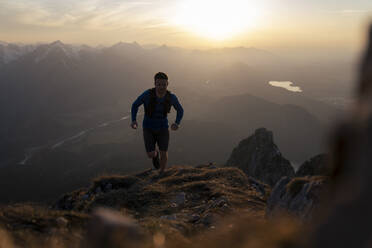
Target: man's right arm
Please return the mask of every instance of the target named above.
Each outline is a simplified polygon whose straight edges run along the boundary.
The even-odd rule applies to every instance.
[[[131,116],[132,122],[135,122],[136,120],[136,118],[139,106],[142,106],[140,105],[144,104],[144,100],[147,93],[147,91],[146,91],[140,95],[133,103],[131,109]]]

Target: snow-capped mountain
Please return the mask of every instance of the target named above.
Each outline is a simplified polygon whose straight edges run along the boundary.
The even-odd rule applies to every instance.
[[[0,65],[3,65],[18,59],[20,57],[33,51],[37,47],[34,45],[18,45],[4,42],[0,41]]]
[[[53,57],[58,56],[63,58],[64,57],[70,59],[75,59],[75,60],[79,59],[79,57],[80,47],[67,45],[58,40],[52,43],[48,44],[41,45],[35,49],[34,54],[33,52],[34,61],[35,63],[39,63],[47,58],[51,56]]]

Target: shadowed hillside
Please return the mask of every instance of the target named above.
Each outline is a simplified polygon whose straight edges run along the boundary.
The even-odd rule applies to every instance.
[[[191,50],[164,46],[147,49],[136,43],[119,43],[109,47],[94,48],[86,46],[76,46],[57,41],[49,44],[41,44],[30,47],[14,47],[10,44],[0,45],[0,60],[5,60],[1,50],[24,50],[0,67],[0,114],[3,120],[0,124],[0,167],[15,165],[24,159],[24,154],[31,148],[42,146],[73,135],[102,123],[122,117],[128,111],[133,100],[145,90],[153,86],[152,76],[157,70],[166,71],[170,77],[169,89],[177,94],[185,110],[185,119],[197,122],[221,122],[221,120],[213,121],[200,110],[204,108],[211,110],[220,109],[216,101],[228,104],[223,110],[223,114],[228,114],[246,102],[237,96],[236,101],[226,102],[224,98],[242,94],[251,94],[246,97],[259,96],[263,105],[260,110],[267,111],[268,115],[263,117],[252,114],[248,108],[245,121],[238,121],[242,115],[233,115],[231,122],[252,124],[239,133],[239,138],[262,125],[273,129],[280,137],[279,143],[285,154],[290,154],[289,159],[299,163],[314,153],[320,152],[319,132],[323,132],[326,124],[344,112],[336,107],[321,100],[320,96],[333,94],[335,90],[324,92],[323,87],[330,89],[334,82],[348,81],[339,75],[337,80],[327,80],[323,71],[319,77],[317,73],[307,73],[313,70],[312,66],[300,69],[289,61],[266,51],[252,48],[234,48],[216,49],[208,51]],[[300,86],[307,88],[300,94],[294,94],[268,85],[269,80],[291,80]],[[299,136],[302,130],[294,134],[291,123],[296,123],[305,130],[313,130],[312,141]],[[287,147],[298,147],[297,143],[305,143],[304,151],[292,151]],[[284,125],[289,125],[291,137],[288,141],[282,136],[289,134],[282,130]],[[239,140],[224,135],[230,144]],[[278,110],[287,113],[281,118],[275,114]],[[268,120],[279,120],[269,127]],[[314,119],[307,122],[301,122],[302,117],[307,120]],[[197,161],[203,162],[204,157],[200,156]],[[218,133],[227,134],[216,127]],[[304,110],[312,115],[302,114]],[[219,158],[221,162],[227,158]],[[182,160],[182,164],[190,162]]]

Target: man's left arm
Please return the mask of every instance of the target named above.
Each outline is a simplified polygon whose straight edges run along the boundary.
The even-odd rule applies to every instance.
[[[173,94],[172,97],[172,104],[175,109],[176,109],[177,113],[176,119],[175,123],[179,126],[181,121],[183,117],[184,111],[180,103],[179,102],[177,97]]]

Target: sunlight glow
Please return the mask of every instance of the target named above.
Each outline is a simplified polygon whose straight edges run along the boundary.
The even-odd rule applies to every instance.
[[[201,0],[185,0],[178,5],[173,21],[176,25],[180,26],[191,32],[211,39],[222,40],[230,38],[235,35],[247,31],[258,24],[258,20],[262,15],[262,6],[258,5],[258,1],[242,0]]]

